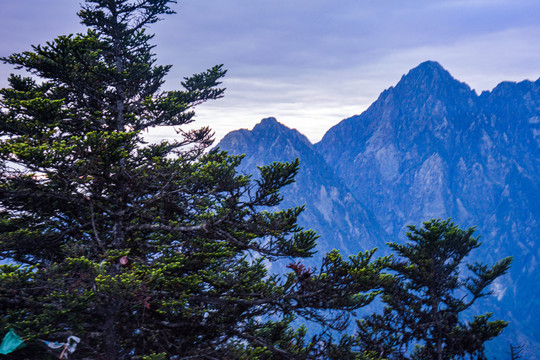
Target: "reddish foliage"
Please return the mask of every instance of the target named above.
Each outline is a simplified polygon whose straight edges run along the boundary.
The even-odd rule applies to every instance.
[[[292,262],[285,267],[292,269],[295,272],[297,276],[303,278],[307,278],[311,276],[313,272],[312,268],[307,267],[299,262],[296,263]]]

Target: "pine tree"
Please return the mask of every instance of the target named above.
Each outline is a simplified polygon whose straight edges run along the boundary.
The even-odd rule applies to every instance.
[[[379,283],[382,260],[372,263],[373,250],[345,260],[335,251],[325,256],[320,269],[309,269],[294,259],[286,276],[269,275],[265,264],[269,261],[310,257],[314,252],[317,236],[313,231],[300,229],[296,221],[303,207],[270,212],[281,203],[280,189],[294,181],[299,161],[262,166],[256,179],[234,171],[242,159],[217,150],[207,151],[213,140],[209,128],[183,132],[181,126],[194,121],[194,106],[224,96],[219,84],[226,71],[220,65],[183,80],[181,91],[162,91],[161,87],[170,67],[156,65],[148,26],[158,21],[160,16],[173,13],[170,0],[87,0],[79,15],[88,32],[60,37],[29,51],[3,58],[4,62],[29,72],[31,76],[11,75],[8,88],[0,90],[0,258],[10,263],[0,266],[0,335],[12,329],[23,338],[27,346],[6,358],[57,359],[60,350],[52,350],[39,340],[62,341],[73,334],[81,339],[74,356],[81,359],[280,358],[310,358],[323,351],[319,337],[307,340],[305,328],[293,329],[290,323],[299,316],[331,328],[342,328],[348,311],[359,308],[373,299],[371,291]],[[142,136],[144,131],[153,126],[174,126],[178,132],[177,141],[146,144]]]
[[[510,349],[509,353],[510,357],[511,360],[516,360],[524,358],[522,352],[523,354],[524,345],[516,345],[510,344]]]
[[[356,340],[360,351],[387,359],[415,359],[444,360],[462,358],[466,355],[480,359],[484,358],[484,343],[499,335],[506,326],[507,322],[499,320],[490,321],[491,313],[475,316],[468,322],[463,319],[463,312],[469,309],[477,300],[491,294],[486,288],[496,279],[507,271],[511,262],[511,258],[504,258],[491,267],[481,263],[463,264],[470,252],[480,246],[478,238],[473,236],[474,228],[462,230],[449,220],[433,220],[424,223],[422,229],[411,225],[407,234],[409,242],[404,244],[393,243],[389,244],[397,256],[388,267],[395,276],[387,278],[384,286],[382,299],[385,305],[383,313],[369,316],[359,321]],[[470,274],[465,278],[461,273],[467,268]]]

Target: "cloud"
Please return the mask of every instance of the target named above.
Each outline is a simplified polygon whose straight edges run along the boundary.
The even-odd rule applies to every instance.
[[[438,61],[458,79],[479,90],[490,89],[502,80],[536,79],[540,74],[540,26],[537,17],[540,12],[540,2],[533,0],[449,0],[443,1],[359,0],[280,0],[184,0],[174,7],[178,13],[151,27],[151,31],[156,33],[158,63],[174,65],[165,85],[167,89],[177,89],[183,77],[202,71],[216,64],[224,63],[229,72],[224,84],[228,88],[224,99],[201,106],[197,116],[201,124],[212,125],[218,138],[238,127],[251,127],[263,117],[274,116],[286,125],[296,127],[313,141],[317,141],[327,129],[344,118],[362,112],[375,100],[380,92],[393,85],[411,68],[428,59]],[[7,1],[0,16],[0,35],[4,39],[0,46],[2,54],[28,49],[30,44],[42,43],[58,35],[81,30],[76,16],[77,6],[73,0],[55,0],[53,8],[47,0]],[[9,67],[4,65],[0,67],[0,85],[4,86]]]

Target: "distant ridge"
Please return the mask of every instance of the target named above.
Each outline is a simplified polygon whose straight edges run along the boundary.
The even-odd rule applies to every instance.
[[[289,129],[274,118],[265,118],[250,131],[244,129],[231,132],[219,143],[218,147],[236,154],[246,154],[240,170],[247,173],[257,173],[256,167],[276,161],[289,161],[299,158],[301,162],[301,167],[295,183],[286,188],[283,193],[285,200],[282,207],[290,207],[307,204],[306,209],[300,220],[300,224],[308,228],[316,229],[321,236],[319,240],[319,256],[337,247],[349,254],[370,248],[383,246],[388,239],[371,212],[367,211],[315,150],[307,138],[296,130]]]
[[[403,238],[407,224],[418,224],[432,218],[451,218],[462,227],[476,226],[483,243],[474,256],[490,263],[505,256],[515,256],[511,272],[493,286],[495,297],[490,307],[496,309],[496,316],[512,321],[494,351],[504,353],[509,343],[526,345],[527,358],[537,359],[540,352],[540,290],[540,217],[540,81],[504,82],[478,95],[468,85],[457,80],[437,62],[427,61],[406,73],[395,86],[389,88],[362,114],[345,119],[328,130],[320,142],[313,145],[299,132],[285,127],[272,118],[265,119],[251,131],[232,132],[223,139],[219,146],[233,153],[246,153],[245,171],[253,172],[254,166],[277,160],[291,160],[298,156],[302,162],[297,184],[284,196],[291,201],[285,205],[306,204],[306,215],[302,224],[321,232],[322,251],[334,247],[348,251],[376,246],[383,249],[385,240]],[[362,229],[357,235],[355,228]]]

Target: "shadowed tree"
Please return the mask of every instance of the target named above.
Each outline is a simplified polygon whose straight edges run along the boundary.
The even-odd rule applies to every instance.
[[[183,80],[181,91],[160,90],[170,66],[156,65],[146,28],[171,11],[171,0],[87,0],[79,15],[88,32],[61,37],[28,51],[3,58],[4,62],[29,72],[32,76],[11,75],[8,88],[0,90],[0,258],[11,263],[0,267],[0,333],[13,329],[28,345],[5,358],[43,359],[57,357],[61,350],[49,350],[40,340],[64,341],[71,334],[81,338],[74,357],[84,359],[311,358],[325,351],[320,335],[306,341],[305,328],[294,329],[289,325],[298,315],[329,328],[343,328],[347,313],[372,300],[371,289],[378,287],[383,260],[372,262],[372,250],[344,260],[336,251],[329,253],[318,270],[306,268],[294,260],[285,276],[269,275],[265,266],[268,261],[309,257],[314,253],[316,234],[296,225],[302,207],[270,212],[282,201],[278,190],[294,181],[299,161],[262,166],[256,180],[235,171],[242,158],[217,151],[204,152],[213,143],[209,128],[185,131],[180,127],[193,121],[194,106],[224,95],[219,85],[225,72],[220,65]],[[152,126],[174,126],[178,133],[177,141],[146,144],[141,134]]]
[[[471,307],[477,300],[490,294],[487,287],[508,270],[512,258],[505,258],[491,266],[478,263],[464,264],[465,257],[474,249],[480,246],[478,238],[473,236],[474,228],[461,230],[449,220],[432,220],[424,223],[422,229],[410,225],[407,235],[409,241],[403,244],[393,243],[388,244],[397,256],[388,268],[396,277],[388,277],[384,286],[382,299],[385,305],[383,313],[371,315],[359,321],[356,341],[361,352],[366,352],[385,359],[419,359],[442,360],[462,358],[468,356],[480,359],[484,358],[484,343],[500,334],[508,323],[500,320],[490,321],[491,313],[472,317],[472,321],[464,321],[462,313]],[[469,272],[468,276],[462,275],[465,270]]]

